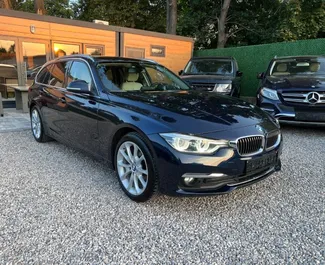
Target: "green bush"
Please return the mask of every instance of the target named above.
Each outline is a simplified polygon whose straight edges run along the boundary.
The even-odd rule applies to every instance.
[[[255,96],[259,81],[256,78],[257,73],[266,71],[268,65],[271,59],[277,56],[317,55],[325,55],[325,39],[316,39],[312,40],[307,40],[291,42],[274,43],[270,44],[238,47],[231,48],[217,49],[198,50],[194,52],[194,56],[233,56],[238,62],[239,66],[239,70],[243,72],[241,96]]]

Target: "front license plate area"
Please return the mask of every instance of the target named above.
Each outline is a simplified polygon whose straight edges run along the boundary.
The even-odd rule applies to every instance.
[[[323,112],[304,112],[296,111],[296,120],[301,121],[308,121],[321,122],[325,122],[325,113]]]
[[[270,168],[271,166],[275,166],[277,162],[277,155],[276,153],[272,153],[272,154],[265,155],[259,158],[248,160],[246,164],[246,173],[248,173],[264,169]]]

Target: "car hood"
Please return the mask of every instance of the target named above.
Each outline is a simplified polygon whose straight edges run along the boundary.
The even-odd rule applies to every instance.
[[[179,91],[175,92],[117,92],[113,94],[117,97],[111,99],[116,104],[129,109],[133,112],[149,116],[165,124],[170,131],[174,131],[195,134],[200,134],[210,132],[226,130],[259,124],[268,123],[272,123],[267,115],[257,107],[238,99],[211,93],[192,91]]]
[[[289,88],[325,88],[325,77],[315,77],[301,76],[297,76],[277,77],[270,76],[266,78],[265,84],[267,87],[274,88],[286,89]]]
[[[219,83],[230,83],[234,78],[233,76],[229,76],[213,75],[182,75],[184,76],[180,76],[180,78],[189,83]]]

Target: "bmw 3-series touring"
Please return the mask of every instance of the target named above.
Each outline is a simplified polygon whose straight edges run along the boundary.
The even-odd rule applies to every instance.
[[[280,157],[282,146],[282,137],[278,122],[268,114],[257,107],[238,99],[206,92],[192,91],[188,85],[165,67],[149,60],[103,57],[92,57],[84,55],[75,55],[58,58],[47,63],[41,68],[29,90],[29,102],[32,132],[36,141],[43,142],[54,139],[83,151],[105,162],[117,172],[117,178],[122,189],[130,199],[140,202],[148,200],[157,190],[168,195],[203,195],[222,194],[263,179],[281,168]]]

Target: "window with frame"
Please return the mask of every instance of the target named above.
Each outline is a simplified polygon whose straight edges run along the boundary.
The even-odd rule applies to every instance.
[[[155,45],[151,45],[150,50],[150,56],[161,57],[165,57],[166,55],[166,47],[164,46]]]
[[[86,54],[91,55],[104,55],[104,47],[100,46],[86,46],[85,51]]]
[[[64,87],[65,76],[66,70],[67,72],[68,65],[67,61],[62,61],[60,62],[54,63],[51,70],[51,76],[49,81],[49,85],[61,88]]]
[[[54,64],[49,64],[40,71],[37,76],[36,82],[43,84],[49,84],[49,82],[51,75],[51,68],[53,65]]]
[[[84,62],[80,61],[73,61],[67,79],[67,86],[69,86],[69,83],[73,82],[71,81],[81,80],[85,81],[88,85],[89,91],[92,87],[92,80],[90,71],[88,67]]]
[[[126,47],[125,50],[126,57],[131,58],[136,58],[141,59],[145,58],[145,50],[144,48],[140,48]]]

